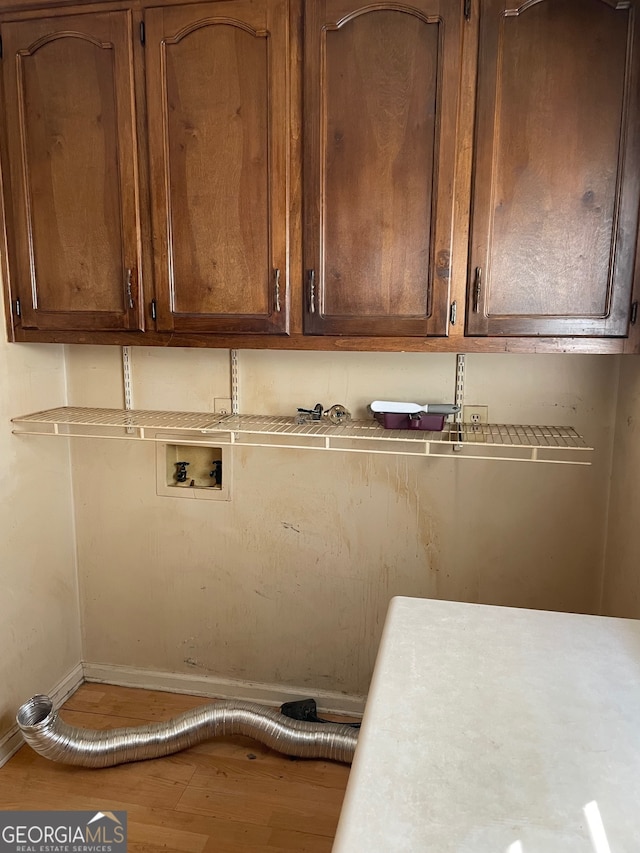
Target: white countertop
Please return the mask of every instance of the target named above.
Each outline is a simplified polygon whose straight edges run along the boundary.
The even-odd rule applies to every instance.
[[[335,842],[332,853],[593,853],[640,853],[640,621],[408,598],[394,598],[389,609]]]

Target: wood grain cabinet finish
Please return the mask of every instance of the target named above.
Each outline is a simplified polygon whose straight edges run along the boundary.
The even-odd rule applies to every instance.
[[[239,333],[287,333],[289,321],[287,235],[288,207],[288,5],[277,0],[233,0],[221,2],[149,9],[145,12],[147,93],[158,330]]]
[[[1,63],[4,114],[0,152],[5,220],[5,286],[10,297],[9,334],[14,340],[198,346],[475,351],[520,350],[640,351],[639,325],[629,325],[636,268],[640,179],[640,0],[206,0],[117,0],[57,5],[55,0],[0,0]],[[451,301],[457,300],[458,323],[449,324]]]
[[[519,4],[510,0],[482,0],[476,111],[476,139],[466,334],[481,335],[617,336],[627,334],[637,231],[640,171],[638,105],[640,96],[638,3],[633,0],[533,0]]]
[[[130,12],[118,11],[2,23],[3,54],[2,69],[5,97],[6,144],[10,170],[5,176],[5,187],[11,200],[7,211],[12,289],[20,301],[22,327],[41,330],[130,330],[143,328],[139,294],[141,282],[139,198],[132,61],[132,29]]]
[[[353,0],[313,0],[305,5],[305,224],[304,228],[305,332],[313,334],[391,336],[446,335],[448,322],[457,114],[460,75],[463,4],[442,0],[416,0],[406,3],[358,3]]]

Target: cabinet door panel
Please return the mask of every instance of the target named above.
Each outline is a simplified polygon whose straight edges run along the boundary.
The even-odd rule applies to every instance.
[[[15,246],[14,273],[22,308],[22,326],[46,330],[141,329],[141,313],[136,303],[139,263],[138,244],[137,181],[130,14],[125,12],[7,23],[3,25],[5,91]]]
[[[459,66],[461,8],[437,2],[421,2],[400,8],[382,3],[363,10],[344,0],[309,3],[306,27],[306,125],[309,139],[306,149],[306,215],[305,256],[309,279],[305,331],[316,333],[366,335],[370,336],[446,334],[453,209],[452,185],[454,169]]]
[[[164,329],[218,332],[286,332],[288,321],[286,292],[287,117],[287,4],[239,1],[157,9],[147,11],[148,87],[154,229],[157,241],[158,327]]]
[[[540,0],[517,7],[508,0],[486,0],[482,7],[477,114],[477,135],[471,261],[472,278],[479,269],[479,287],[470,296],[468,332],[476,334],[624,335],[627,329],[638,206],[637,34],[634,30],[635,8],[602,0]]]

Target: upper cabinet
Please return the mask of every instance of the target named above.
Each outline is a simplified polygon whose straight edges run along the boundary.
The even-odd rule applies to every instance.
[[[304,230],[305,332],[315,334],[386,336],[446,335],[449,309],[449,286],[452,246],[457,112],[461,62],[462,4],[448,0],[419,0],[400,5],[393,3],[364,4],[348,0],[314,0],[305,6],[304,173],[305,223]]]
[[[282,0],[232,0],[223,2],[149,9],[145,13],[147,102],[158,329],[173,331],[283,333],[288,331],[288,152],[289,140],[288,67],[288,4]]]
[[[24,328],[43,330],[129,330],[143,328],[139,296],[141,275],[138,163],[134,101],[131,15],[127,10],[6,23],[2,25],[6,153],[10,168],[4,170],[9,266],[15,300],[12,306]]]
[[[470,284],[467,311],[467,333],[483,335],[611,336],[627,334],[637,233],[640,171],[640,126],[638,121],[640,45],[636,3],[623,0],[529,0],[519,5],[511,0],[482,0],[481,7],[470,257]]]
[[[60,0],[0,0],[1,189],[6,227],[0,233],[10,332],[14,340],[307,349],[640,351],[640,324],[634,327],[640,284],[634,280],[640,197],[640,0],[172,0]]]

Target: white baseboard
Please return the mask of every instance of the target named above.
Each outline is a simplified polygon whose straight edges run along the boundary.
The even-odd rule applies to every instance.
[[[66,701],[78,688],[84,680],[82,663],[79,663],[48,691],[47,695],[53,700],[54,707],[58,707]],[[0,740],[0,768],[4,765],[20,747],[23,743],[22,734],[16,724]]]
[[[276,707],[287,701],[303,698],[315,698],[322,712],[350,715],[357,717],[362,715],[366,697],[344,695],[340,693],[305,687],[295,687],[273,684],[259,683],[192,674],[175,673],[104,664],[85,663],[83,665],[84,679],[89,682],[104,683],[135,688],[140,688],[223,699],[239,699],[261,703]]]

